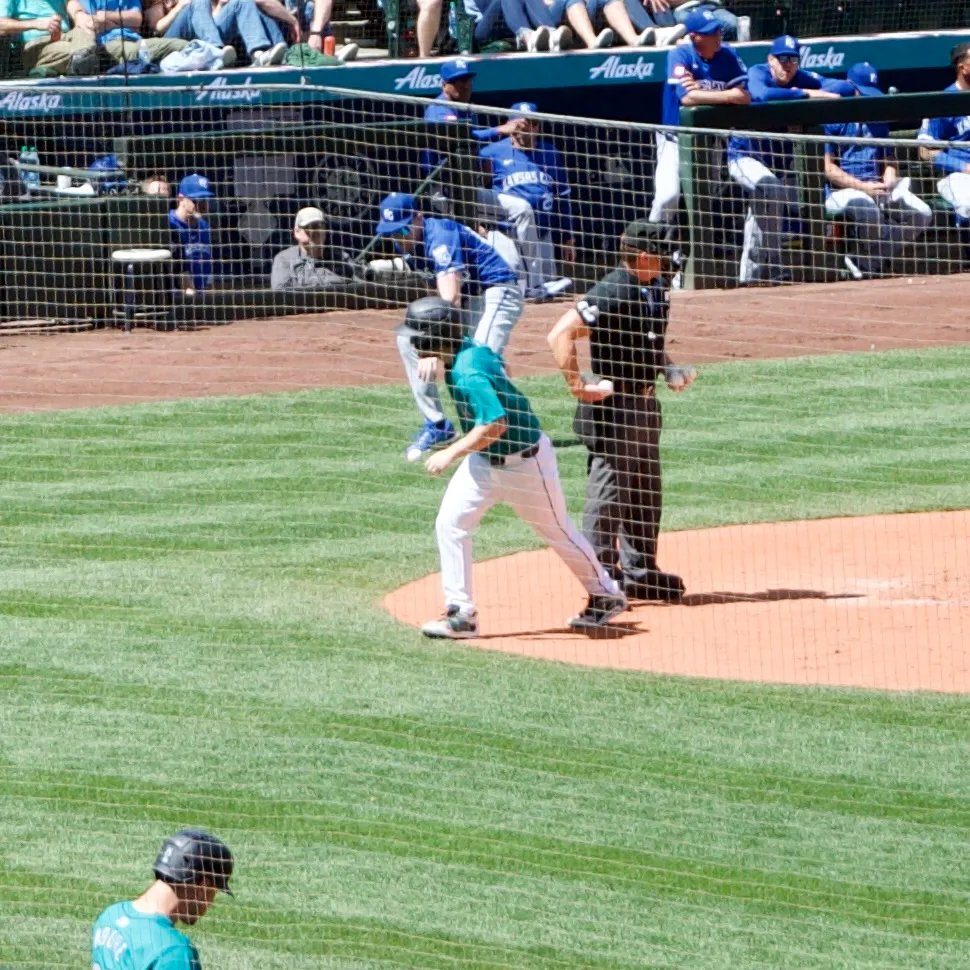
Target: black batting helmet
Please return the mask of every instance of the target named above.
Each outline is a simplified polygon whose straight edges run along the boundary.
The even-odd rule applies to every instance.
[[[201,829],[187,828],[165,839],[154,865],[154,872],[157,878],[169,884],[196,884],[207,883],[229,895],[233,895],[228,884],[233,870],[233,857],[228,847],[216,837]]]
[[[463,337],[462,311],[438,296],[429,296],[411,302],[407,308],[404,324],[405,331],[409,333],[412,345],[421,354],[434,354],[445,346],[460,343]]]

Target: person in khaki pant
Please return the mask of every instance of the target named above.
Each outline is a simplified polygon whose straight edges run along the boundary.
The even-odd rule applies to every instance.
[[[40,66],[65,74],[73,53],[89,49],[94,54],[95,39],[93,32],[77,26],[76,17],[82,10],[79,0],[71,0],[67,4],[62,0],[0,0],[0,36],[16,38],[23,44],[22,61],[26,72]]]
[[[48,71],[60,74],[96,74],[99,67],[98,44],[103,45],[107,59],[115,63],[136,59],[140,37],[137,32],[141,22],[141,8],[136,0],[88,0],[87,8],[78,0],[16,0],[0,0],[0,36],[19,37],[23,42],[22,60],[25,72]],[[157,62],[169,53],[182,48],[186,42],[178,39],[151,38],[145,40],[153,62]],[[98,5],[112,6],[112,10],[94,9]]]

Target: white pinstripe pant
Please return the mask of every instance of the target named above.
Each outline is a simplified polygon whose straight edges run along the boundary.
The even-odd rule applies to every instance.
[[[537,456],[522,461],[513,456],[504,467],[493,466],[482,452],[468,455],[460,464],[446,488],[436,522],[436,527],[446,607],[456,606],[466,613],[474,610],[472,571],[472,538],[482,518],[489,509],[501,502],[507,503],[558,555],[591,595],[617,594],[618,587],[601,566],[591,546],[569,517],[559,478],[555,450],[546,435],[541,434]]]

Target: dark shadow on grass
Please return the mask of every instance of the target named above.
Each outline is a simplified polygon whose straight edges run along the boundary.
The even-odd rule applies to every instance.
[[[817,599],[821,600],[859,598],[865,594],[831,593],[815,590],[793,589],[769,589],[762,592],[752,593],[738,593],[719,591],[704,593],[687,594],[682,599],[680,605],[689,606],[701,606],[753,602],[773,602],[789,600]]]

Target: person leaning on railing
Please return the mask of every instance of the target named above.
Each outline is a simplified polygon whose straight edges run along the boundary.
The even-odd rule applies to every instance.
[[[744,227],[744,239],[739,272],[739,284],[788,282],[792,276],[781,264],[784,219],[797,213],[798,195],[794,141],[776,136],[752,137],[734,135],[728,142],[728,171],[731,178],[748,191],[750,200]],[[775,39],[764,64],[755,65],[748,70],[748,88],[753,104],[779,100],[838,99],[843,93],[854,94],[854,89],[844,81],[829,82],[817,74],[800,68],[800,42],[790,34]]]
[[[925,161],[931,161],[936,172],[947,173],[939,181],[937,187],[940,196],[952,206],[958,218],[965,223],[970,221],[970,113],[966,115],[924,119],[918,134],[920,140],[955,142],[955,146],[944,150],[920,146],[920,157]],[[951,62],[956,75],[955,81],[944,90],[948,92],[970,92],[970,43],[960,43],[951,50]]]
[[[21,59],[25,72],[43,74],[93,73],[97,64],[94,32],[86,27],[86,15],[78,0],[5,0],[0,0],[0,36],[13,38],[16,43],[22,44]],[[92,69],[76,70],[85,63]]]

